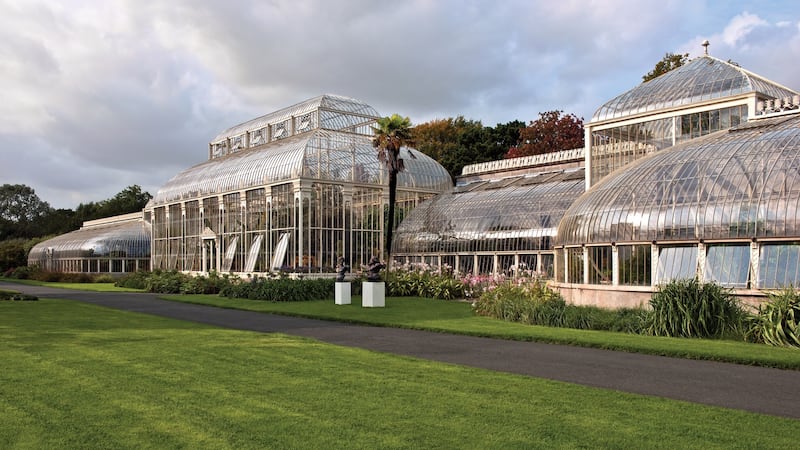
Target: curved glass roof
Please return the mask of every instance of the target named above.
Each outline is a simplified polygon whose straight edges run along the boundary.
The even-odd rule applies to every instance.
[[[229,128],[216,136],[211,140],[212,144],[229,138],[241,135],[247,132],[261,129],[270,125],[279,124],[294,117],[299,117],[320,110],[320,117],[314,128],[320,128],[332,130],[358,130],[364,123],[369,122],[379,117],[378,112],[370,106],[358,100],[337,95],[325,94]]]
[[[555,235],[557,225],[563,214],[577,197],[584,192],[584,169],[543,173],[530,176],[519,176],[490,181],[480,181],[456,187],[449,192],[422,203],[411,212],[397,229],[392,252],[399,253],[537,250],[550,248],[549,238]]]
[[[319,129],[311,133],[294,136],[251,149],[208,160],[185,170],[168,181],[155,195],[150,206],[156,206],[178,201],[248,189],[302,177],[316,181],[345,182],[360,184],[385,184],[385,171],[378,159],[370,137]],[[415,189],[442,192],[452,186],[452,181],[447,171],[433,159],[420,152],[403,148],[399,156],[404,159],[406,170],[398,175],[398,189]]]
[[[641,159],[609,175],[579,198],[566,213],[559,226],[556,244],[561,245],[642,241],[787,237],[800,237],[800,117],[800,113],[750,121],[734,128],[690,141]]]
[[[150,258],[150,242],[151,234],[149,226],[142,220],[131,221],[91,227],[87,227],[41,242],[32,248],[28,257],[29,264],[40,264],[48,259],[113,257],[128,258]]]
[[[750,72],[730,63],[705,55],[694,59],[682,66],[647,82],[643,83],[605,103],[594,114],[591,121],[595,122],[621,118],[638,114],[688,105],[709,100],[756,92],[768,98],[781,98],[790,97],[799,93]]]

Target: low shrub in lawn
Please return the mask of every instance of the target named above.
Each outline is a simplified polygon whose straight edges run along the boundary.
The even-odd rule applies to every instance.
[[[590,306],[568,305],[559,293],[549,288],[543,281],[537,279],[530,283],[506,282],[484,292],[474,304],[475,313],[504,320],[530,324],[580,329],[638,333],[642,331],[647,313],[643,308],[629,308],[614,310]]]
[[[4,291],[0,290],[0,301],[37,301],[38,297],[31,295],[8,291]]]
[[[267,278],[256,277],[249,280],[233,281],[225,285],[220,292],[220,296],[235,298],[244,298],[256,300],[263,300],[277,302],[306,301],[314,300],[333,299],[335,280],[330,278],[309,279]]]
[[[147,282],[152,272],[138,271],[124,275],[115,281],[115,286],[120,287],[145,290],[147,289]]]
[[[547,287],[545,283],[539,280],[535,280],[531,283],[522,284],[511,282],[506,282],[482,293],[473,306],[477,314],[505,320],[530,324],[560,327],[564,326],[566,303],[559,293]]]
[[[182,273],[174,270],[170,271],[157,270],[152,272],[141,271],[125,275],[116,281],[115,285],[121,287],[145,290],[149,292],[168,294],[216,294],[231,282],[227,274],[221,276],[214,272],[210,273],[208,276],[200,275],[195,276]]]
[[[748,332],[750,339],[757,342],[762,342],[774,346],[781,346],[800,347],[800,294],[792,288],[788,288],[775,293],[769,294],[768,301],[760,305],[756,314],[751,317]]]

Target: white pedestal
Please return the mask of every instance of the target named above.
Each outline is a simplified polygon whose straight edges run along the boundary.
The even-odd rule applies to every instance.
[[[370,282],[366,281],[362,283],[362,307],[385,307],[385,282]]]
[[[347,305],[351,304],[351,286],[350,282],[335,282],[335,305]]]

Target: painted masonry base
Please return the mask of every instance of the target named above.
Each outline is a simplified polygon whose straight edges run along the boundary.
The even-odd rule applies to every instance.
[[[362,283],[362,307],[385,307],[385,282],[366,282],[366,281]]]
[[[351,304],[351,286],[350,282],[335,282],[335,305],[347,305]]]

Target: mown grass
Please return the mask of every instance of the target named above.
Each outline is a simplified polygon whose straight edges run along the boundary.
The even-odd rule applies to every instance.
[[[303,338],[230,330],[47,298],[38,302],[0,302],[0,418],[0,448],[514,448],[794,448],[796,420],[612,391],[335,346]]]
[[[361,308],[360,296],[354,296],[352,305],[335,305],[332,300],[303,302],[268,302],[255,300],[226,298],[215,295],[164,295],[164,299],[227,308],[374,325],[427,330],[495,338],[542,342],[695,359],[710,360],[742,364],[800,370],[800,350],[727,340],[659,337],[610,332],[548,327],[515,323],[475,315],[469,303],[445,301],[410,297],[386,298],[386,308]],[[124,292],[132,290],[107,284],[56,283],[25,280],[3,280],[16,282],[23,281],[27,284],[83,290],[106,289],[110,292]]]
[[[800,370],[800,350],[726,340],[659,337],[601,331],[569,329],[520,324],[475,315],[470,304],[465,302],[452,302],[419,298],[386,298],[386,308],[361,308],[360,297],[354,295],[352,305],[335,305],[333,301],[289,302],[270,302],[242,299],[233,299],[210,295],[178,295],[163,297],[170,300],[229,308],[383,326],[418,329],[496,338],[563,344],[685,358],[710,360]]]
[[[74,283],[52,282],[46,282],[35,280],[16,279],[0,277],[0,281],[27,285],[42,286],[57,288],[98,292],[144,292],[144,290],[119,287],[115,286],[114,283]]]

